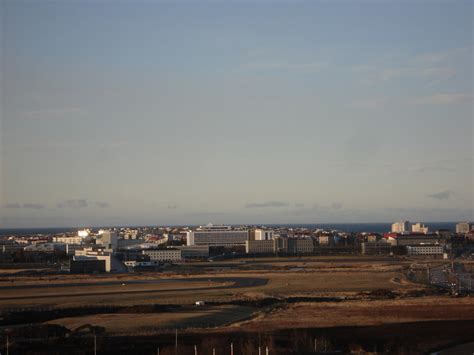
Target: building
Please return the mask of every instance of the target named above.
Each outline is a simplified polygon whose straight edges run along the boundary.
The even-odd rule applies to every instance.
[[[331,234],[322,234],[317,237],[320,246],[321,245],[326,245],[324,246],[332,245],[335,243],[335,239],[333,235]]]
[[[209,245],[196,245],[192,246],[179,246],[173,247],[179,250],[181,250],[181,254],[182,258],[208,258],[209,256]]]
[[[229,247],[241,245],[245,245],[245,241],[249,240],[249,234],[247,229],[233,229],[229,226],[217,226],[209,225],[204,227],[202,226],[193,231],[188,231],[186,234],[188,246],[198,245],[219,246]]]
[[[427,234],[429,230],[423,223],[418,222],[418,223],[413,224],[412,227],[411,231],[415,233],[420,233]]]
[[[35,243],[37,244],[32,244],[25,247],[24,246],[24,251],[27,252],[36,252],[49,253],[66,252],[66,245],[62,243]]]
[[[392,249],[392,245],[389,243],[383,240],[380,241],[368,242],[361,243],[361,253],[364,255],[383,255],[390,254],[390,253]]]
[[[412,234],[407,235],[390,235],[386,240],[391,244],[397,246],[404,246],[424,244],[436,244],[445,243],[445,239],[437,235]]]
[[[117,249],[127,249],[134,246],[137,246],[144,243],[146,241],[143,239],[118,239],[117,242]]]
[[[90,230],[88,229],[84,229],[86,230],[80,230],[77,232],[77,236],[83,238],[88,237],[90,234]]]
[[[53,242],[67,244],[82,244],[84,239],[84,237],[80,236],[54,236],[53,238]]]
[[[92,256],[74,256],[70,261],[70,273],[94,273],[109,272],[111,269],[107,270],[107,262],[105,258]]]
[[[469,222],[461,222],[457,224],[456,225],[456,233],[459,234],[465,234],[470,232],[473,228],[473,224]]]
[[[143,254],[149,256],[149,257],[151,261],[168,262],[172,262],[181,261],[182,257],[181,250],[177,249],[152,249],[148,250],[143,250]]]
[[[118,237],[116,232],[108,231],[103,231],[100,235],[100,239],[97,239],[97,243],[104,246],[107,249],[112,250],[112,252],[116,252],[118,245]]]
[[[410,222],[405,220],[401,220],[392,224],[391,229],[391,230],[393,233],[397,233],[410,232]]]
[[[274,238],[274,234],[272,230],[256,229],[249,231],[249,240],[270,240]]]
[[[277,240],[247,240],[245,243],[246,254],[268,254],[277,252]]]
[[[20,251],[24,249],[24,245],[22,245],[11,239],[0,239],[0,253],[5,254],[12,254],[16,252]]]
[[[407,246],[407,254],[410,255],[443,255],[445,247],[441,245],[418,245],[416,246]]]
[[[74,255],[70,262],[70,273],[80,273],[103,272],[109,272],[113,270],[112,263],[112,254],[104,249],[95,249],[91,247],[76,250]]]
[[[289,238],[287,242],[288,242],[288,253],[302,254],[303,253],[313,253],[314,251],[314,243],[312,239],[313,238]]]

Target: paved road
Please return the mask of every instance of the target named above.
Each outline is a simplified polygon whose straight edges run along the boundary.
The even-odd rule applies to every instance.
[[[236,277],[193,277],[195,278],[148,280],[131,280],[78,283],[66,283],[47,285],[24,285],[0,286],[0,300],[12,300],[62,297],[69,296],[73,297],[82,296],[89,296],[125,294],[142,293],[180,292],[197,290],[201,291],[208,290],[219,290],[263,286],[268,283],[268,279],[264,278]],[[1,290],[28,289],[34,290],[37,289],[49,289],[69,287],[94,286],[119,286],[125,283],[125,287],[119,291],[92,292],[76,293],[59,293],[44,295],[18,296],[1,297]],[[216,282],[221,283],[228,282],[232,282],[232,285],[227,285],[211,287],[195,287],[159,290],[137,290],[131,289],[126,286],[141,285],[147,285],[171,283],[174,282]]]

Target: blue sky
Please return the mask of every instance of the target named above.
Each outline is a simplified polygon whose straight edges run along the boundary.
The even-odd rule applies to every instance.
[[[15,1],[1,1],[1,115],[0,156],[1,162],[0,227],[32,227],[146,224],[384,222],[402,218],[425,221],[451,221],[474,219],[473,122],[473,7],[472,1],[326,1],[300,2],[240,1]]]

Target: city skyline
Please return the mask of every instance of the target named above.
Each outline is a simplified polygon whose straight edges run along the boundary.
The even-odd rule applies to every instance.
[[[0,228],[126,225],[177,225],[215,223],[245,224],[390,222],[405,219],[424,222],[474,221],[473,108],[473,5],[471,1],[359,2],[276,2],[140,2],[136,3],[6,1],[1,2],[0,111]]]

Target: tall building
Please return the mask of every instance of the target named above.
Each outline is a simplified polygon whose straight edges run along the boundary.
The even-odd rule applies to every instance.
[[[468,233],[472,230],[473,226],[473,224],[469,222],[461,222],[457,224],[456,225],[456,233],[459,234],[464,234]]]
[[[391,229],[392,232],[397,233],[410,232],[410,222],[405,220],[401,220],[392,224]]]
[[[218,226],[208,225],[206,226],[201,226],[193,231],[188,231],[186,234],[188,246],[197,245],[222,246],[228,246],[245,245],[245,243],[249,238],[249,234],[247,229],[233,229],[229,226]]]
[[[416,233],[420,233],[427,234],[429,230],[423,223],[418,222],[418,223],[412,225],[412,232]]]

